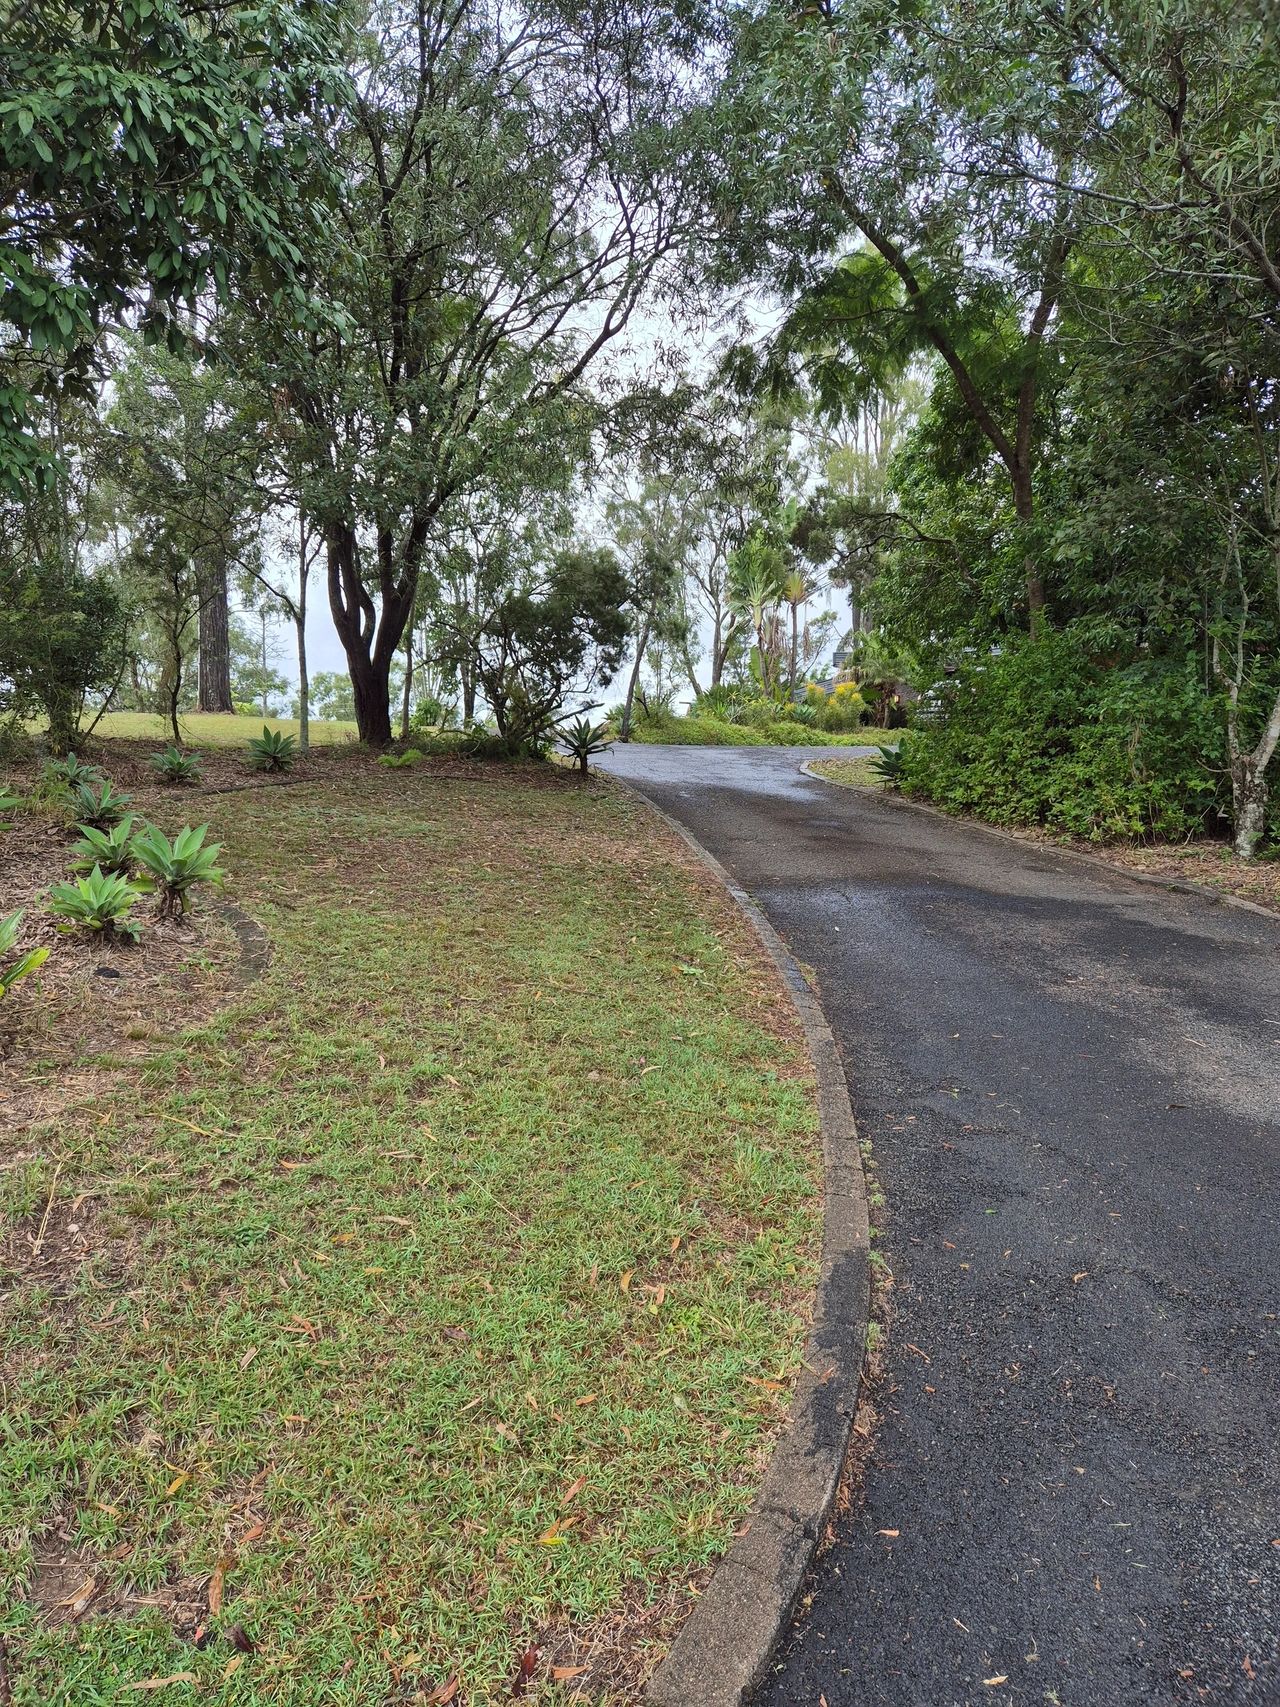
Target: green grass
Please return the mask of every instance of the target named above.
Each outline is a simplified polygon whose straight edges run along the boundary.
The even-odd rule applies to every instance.
[[[55,1240],[75,1218],[91,1253],[55,1288],[11,1288],[0,1319],[5,1387],[0,1443],[0,1598],[16,1707],[123,1707],[140,1681],[191,1674],[155,1697],[252,1707],[371,1707],[423,1699],[456,1675],[466,1707],[504,1701],[523,1644],[545,1644],[529,1701],[563,1701],[549,1664],[584,1664],[620,1604],[681,1603],[689,1575],[721,1553],[741,1520],[803,1346],[803,1307],[815,1275],[819,1173],[812,1088],[797,1045],[771,1029],[778,996],[733,914],[636,803],[611,791],[521,782],[447,784],[367,765],[318,784],[203,799],[238,901],[266,924],[275,950],[270,972],[211,1021],[155,1039],[142,1061],[110,1072],[79,1062],[79,1097],[14,1147],[19,1164],[0,1176],[0,1205],[33,1230],[47,1202]],[[56,1524],[81,1545],[98,1589],[82,1622],[50,1624],[16,1596]],[[221,1555],[226,1566],[224,1605],[207,1623],[248,1630],[258,1651],[240,1658],[222,1637],[196,1650],[174,1606],[203,1606]]]
[[[298,735],[300,726],[297,719],[214,713],[187,712],[179,715],[179,724],[186,746],[239,747],[260,732],[264,723],[273,730]],[[172,732],[167,719],[157,714],[134,712],[109,712],[102,717],[94,732],[95,736],[152,739],[161,745],[171,742]],[[336,721],[328,722],[313,719],[309,721],[309,739],[315,746],[355,742],[358,738],[355,722]]]
[[[875,760],[863,757],[822,759],[811,761],[810,770],[829,781],[843,785],[882,789],[886,786],[884,780],[872,767]]]
[[[737,724],[697,714],[656,720],[639,719],[633,728],[632,738],[636,743],[708,746],[871,746],[897,742],[899,732],[865,728],[846,734],[831,734],[791,719],[782,719],[764,726]]]

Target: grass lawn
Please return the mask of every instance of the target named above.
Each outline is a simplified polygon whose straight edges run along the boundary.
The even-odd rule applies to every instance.
[[[708,746],[870,746],[896,744],[901,732],[864,728],[848,734],[831,734],[789,719],[782,719],[766,727],[729,723],[721,719],[694,714],[655,721],[641,718],[634,725],[631,737],[636,743]]]
[[[875,760],[863,757],[813,759],[809,768],[816,774],[831,782],[847,785],[883,789],[886,783],[871,767]]]
[[[627,795],[543,770],[476,776],[386,771],[354,753],[332,757],[319,781],[214,796],[138,790],[138,805],[167,825],[210,818],[238,904],[266,925],[274,955],[266,975],[215,1008],[132,1024],[119,1050],[80,1046],[33,979],[6,1003],[0,1097],[39,1100],[40,1118],[3,1139],[0,1205],[9,1236],[0,1288],[0,1609],[15,1707],[98,1707],[147,1700],[281,1707],[507,1701],[526,1645],[539,1648],[525,1700],[633,1702],[666,1634],[745,1513],[797,1369],[818,1251],[820,1162],[809,1068],[773,974],[740,918],[672,836]],[[107,951],[124,989],[144,948]]]
[[[263,724],[276,731],[297,735],[300,727],[297,719],[200,712],[180,713],[179,724],[186,745],[196,747],[204,746],[220,748],[242,746],[261,732]],[[97,737],[155,740],[157,747],[166,745],[173,739],[167,718],[160,715],[138,712],[107,712],[94,730]],[[328,722],[312,719],[308,722],[311,743],[325,745],[354,742],[359,738],[355,722],[337,721]]]

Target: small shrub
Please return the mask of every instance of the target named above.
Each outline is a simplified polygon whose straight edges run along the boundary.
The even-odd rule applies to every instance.
[[[248,761],[252,768],[267,772],[283,772],[291,769],[297,758],[297,744],[294,736],[273,730],[264,724],[261,737],[251,738],[248,744]]]
[[[172,744],[159,753],[152,755],[148,761],[164,782],[173,785],[184,785],[195,784],[201,780],[202,756],[199,752],[185,753]]]
[[[82,838],[70,849],[72,869],[87,873],[96,866],[105,872],[127,874],[132,863],[133,815],[129,814],[105,830],[88,823],[77,824]]]
[[[1013,644],[947,686],[942,721],[916,733],[902,746],[901,787],[952,810],[967,811],[998,823],[1042,825],[1056,832],[1101,839],[1118,835],[1183,838],[1201,831],[1214,812],[1222,785],[1224,744],[1218,707],[1204,695],[1194,665],[1143,657],[1117,668],[1098,664],[1068,630]]]
[[[138,897],[137,889],[118,873],[105,873],[96,865],[88,875],[53,886],[50,892],[50,911],[67,922],[62,928],[69,930],[79,928],[106,936],[122,937],[135,942],[140,934],[140,925],[129,915]]]
[[[48,957],[49,951],[47,947],[37,947],[6,966],[5,961],[16,945],[24,913],[21,909],[0,920],[0,997],[6,995],[21,980],[39,968]]]
[[[171,843],[161,830],[152,826],[145,830],[134,841],[133,856],[146,875],[141,886],[157,895],[161,917],[172,918],[189,911],[189,891],[197,882],[221,883],[225,874],[216,862],[222,844],[203,845],[209,827],[205,825],[184,828]]]
[[[605,723],[593,724],[587,716],[581,716],[568,726],[563,735],[564,747],[574,760],[582,776],[587,776],[589,757],[609,750],[611,744]]]
[[[82,782],[76,784],[69,790],[68,799],[80,827],[87,825],[103,830],[121,821],[126,815],[131,802],[131,797],[114,789],[110,783],[104,782],[97,788]]]
[[[421,761],[426,756],[418,746],[410,746],[400,753],[384,753],[379,756],[378,763],[388,768],[410,768]]]
[[[0,829],[12,828],[13,821],[21,804],[21,798],[0,785]]]
[[[82,784],[86,786],[105,782],[104,774],[98,765],[82,763],[72,751],[63,758],[46,760],[42,768],[42,779],[47,788],[69,792]]]

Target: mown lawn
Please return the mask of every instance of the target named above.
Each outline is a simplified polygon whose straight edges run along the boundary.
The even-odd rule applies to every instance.
[[[386,771],[352,757],[321,782],[181,800],[224,844],[236,902],[267,925],[275,957],[264,977],[187,1031],[180,1013],[131,1046],[142,1058],[77,1060],[74,1039],[19,1035],[9,1072],[48,1084],[56,1059],[75,1088],[38,1128],[4,1138],[3,1200],[11,1235],[3,1296],[3,1421],[0,1425],[0,1620],[17,1707],[193,1700],[278,1707],[508,1701],[522,1651],[539,1648],[526,1699],[631,1701],[704,1566],[725,1548],[745,1510],[797,1367],[816,1256],[819,1170],[811,1083],[775,985],[742,923],[669,835],[627,796],[553,776],[476,781]],[[140,802],[172,819],[172,794]]]
[[[869,726],[847,734],[829,733],[790,719],[782,719],[766,726],[730,723],[722,719],[695,714],[659,719],[638,719],[630,736],[636,743],[705,746],[767,746],[771,745],[848,747],[893,745],[900,739],[900,731],[885,731]]]
[[[296,736],[299,731],[298,719],[195,712],[180,713],[179,726],[187,746],[230,747],[243,746],[254,736],[259,734],[264,723],[271,729]],[[169,744],[173,737],[167,718],[160,715],[140,712],[107,712],[96,726],[95,736],[107,738],[153,739],[158,747]],[[355,722],[310,719],[309,738],[316,745],[354,743],[359,738]]]

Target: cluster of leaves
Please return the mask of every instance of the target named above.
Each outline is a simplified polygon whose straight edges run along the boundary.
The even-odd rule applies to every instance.
[[[1225,760],[1221,720],[1200,683],[1180,660],[1147,659],[1110,669],[1085,651],[1071,632],[1012,642],[1002,653],[969,665],[947,686],[947,715],[937,728],[911,734],[902,744],[893,781],[908,793],[1000,823],[1034,825],[1094,839],[1125,836],[1177,838],[1201,832],[1220,804]]]
[[[0,919],[0,997],[4,996],[22,979],[39,968],[48,956],[49,950],[43,946],[31,950],[6,964],[7,957],[15,947],[19,937],[24,912],[20,909],[5,918]]]

